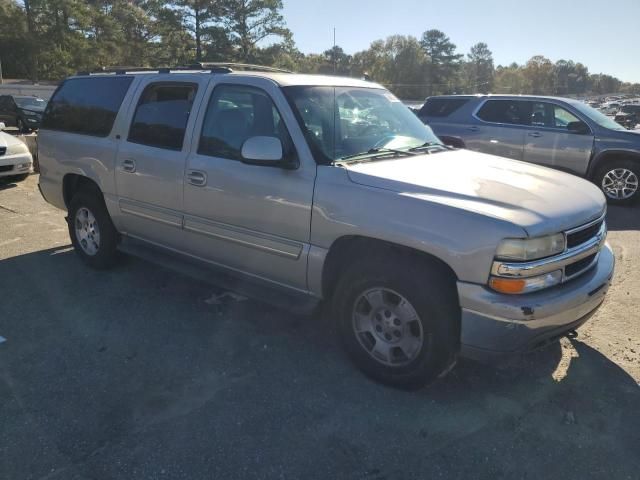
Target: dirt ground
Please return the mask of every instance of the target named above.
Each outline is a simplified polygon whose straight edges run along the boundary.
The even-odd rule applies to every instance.
[[[318,479],[634,479],[640,477],[640,207],[609,209],[609,239],[617,256],[617,271],[606,303],[572,341],[565,339],[545,350],[493,366],[464,361],[446,378],[426,389],[409,393],[380,386],[363,377],[345,358],[324,319],[295,316],[251,300],[214,302],[219,289],[126,256],[115,270],[100,273],[84,267],[70,248],[63,213],[45,204],[37,190],[37,175],[20,184],[0,183],[0,479]]]

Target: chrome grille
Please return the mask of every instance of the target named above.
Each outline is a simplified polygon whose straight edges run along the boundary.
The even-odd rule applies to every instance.
[[[567,233],[567,248],[570,249],[576,247],[585,243],[597,235],[601,228],[604,220],[600,220],[596,222],[581,229],[571,231],[570,233]]]

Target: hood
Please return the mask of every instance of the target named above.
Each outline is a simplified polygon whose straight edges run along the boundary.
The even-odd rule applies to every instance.
[[[454,150],[435,154],[351,164],[346,166],[349,177],[354,183],[394,191],[400,194],[470,211],[512,223],[522,228],[532,237],[558,232],[582,225],[601,216],[607,210],[604,196],[596,186],[578,177],[551,169],[522,162],[465,150]]]
[[[21,144],[23,144],[23,142],[9,134],[0,131],[0,149],[3,149],[12,145]]]
[[[29,111],[41,114],[43,113],[46,107],[44,107],[29,105],[30,106],[20,107],[19,108],[20,110]]]

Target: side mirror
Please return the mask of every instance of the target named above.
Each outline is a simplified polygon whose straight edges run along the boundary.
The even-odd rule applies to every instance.
[[[0,122],[0,131],[2,131],[6,129],[6,126],[4,122]]]
[[[574,121],[576,122],[571,122],[567,124],[567,129],[570,133],[581,134],[587,134],[591,133],[589,126],[585,123],[581,121]]]
[[[282,143],[279,138],[270,136],[255,136],[247,139],[242,145],[241,154],[243,163],[254,165],[267,166],[286,167],[283,157],[283,150]]]

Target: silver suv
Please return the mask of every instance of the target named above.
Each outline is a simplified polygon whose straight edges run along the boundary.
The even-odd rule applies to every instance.
[[[582,102],[564,98],[503,95],[479,95],[475,96],[448,96],[428,98],[418,115],[446,143],[454,146],[552,167],[585,177],[599,186],[612,204],[630,204],[640,198],[640,134],[626,129],[609,117]]]
[[[54,94],[46,110],[39,139],[41,193],[48,202],[68,212],[69,233],[77,254],[90,266],[103,269],[114,264],[119,249],[216,281],[228,279],[236,290],[307,311],[325,300],[347,352],[362,370],[379,381],[403,387],[419,386],[447,372],[459,354],[475,357],[529,351],[558,338],[582,325],[603,302],[614,271],[614,256],[606,241],[605,198],[595,186],[577,177],[542,167],[444,146],[431,131],[392,94],[379,85],[355,79],[202,66],[203,69],[80,75],[67,79]]]

